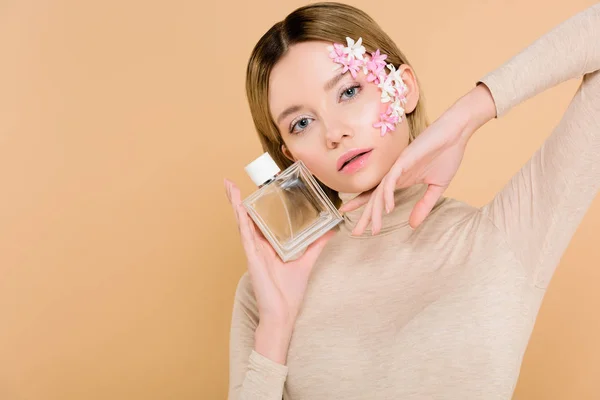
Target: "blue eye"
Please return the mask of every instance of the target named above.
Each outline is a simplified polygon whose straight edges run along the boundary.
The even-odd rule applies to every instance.
[[[290,128],[290,133],[298,133],[305,129],[309,124],[310,122],[308,121],[312,120],[312,118],[304,117],[294,122],[293,122]],[[300,130],[295,129],[298,127]]]
[[[361,87],[360,83],[355,85],[350,87],[346,89],[341,93],[340,98],[347,96],[346,98],[350,99],[356,96],[359,91]]]

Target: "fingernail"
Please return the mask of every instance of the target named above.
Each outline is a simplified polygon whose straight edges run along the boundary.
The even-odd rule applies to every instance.
[[[386,206],[385,209],[387,214],[391,213],[390,212],[390,210],[388,206]]]

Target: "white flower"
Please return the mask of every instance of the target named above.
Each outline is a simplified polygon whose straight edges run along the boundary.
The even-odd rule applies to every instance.
[[[370,59],[368,55],[367,57],[363,58],[363,63],[364,61],[362,68],[364,74],[367,75],[369,74],[369,68],[367,67],[367,63]]]
[[[400,70],[395,68],[393,64],[388,64],[387,66],[390,71],[388,75],[394,82],[394,86],[398,89],[398,93],[399,93],[403,94],[404,92],[408,90],[408,89],[405,84],[400,75]]]
[[[404,113],[405,111],[403,107],[402,108],[401,100],[397,99],[395,99],[391,105],[388,107],[391,107],[392,111],[392,116],[396,116],[401,117]]]
[[[391,97],[388,92],[384,91],[382,91],[381,98],[381,102],[383,103],[387,103],[392,101],[395,99],[392,95]]]
[[[348,37],[346,37],[347,42],[347,46],[343,50],[345,54],[348,54],[348,56],[351,60],[353,58],[362,60],[366,50],[364,46],[362,46],[362,37],[360,37],[356,43],[354,40]]]
[[[381,100],[384,103],[389,102],[395,100],[395,96],[397,92],[396,88],[394,87],[393,80],[388,75],[384,80],[379,83],[378,86],[382,91]]]

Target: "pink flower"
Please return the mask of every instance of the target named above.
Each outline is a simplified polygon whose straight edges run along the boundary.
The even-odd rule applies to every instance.
[[[380,113],[380,119],[378,122],[374,123],[373,127],[381,129],[381,134],[382,138],[388,131],[394,131],[397,123],[398,123],[398,116],[394,115],[391,115],[391,110],[388,106],[387,113]]]
[[[373,72],[374,75],[378,76],[383,68],[385,68],[386,64],[384,60],[387,58],[387,55],[381,54],[379,48],[373,53],[371,53],[371,57],[367,64],[368,69]]]
[[[360,59],[352,58],[342,58],[340,61],[344,67],[341,73],[344,73],[349,70],[353,78],[356,78],[357,76],[358,71],[362,68],[363,64],[361,60]]]
[[[367,77],[367,81],[369,82],[373,82],[378,85],[379,83],[379,77],[376,75],[372,73],[369,73]]]
[[[343,45],[338,43],[334,43],[333,46],[327,46],[330,51],[329,57],[333,59],[335,62],[339,63],[342,57],[344,57],[344,47]]]
[[[380,83],[385,81],[387,76],[385,72],[384,72],[382,68],[377,74],[370,72],[367,77],[367,81],[375,83],[377,85],[381,84]]]

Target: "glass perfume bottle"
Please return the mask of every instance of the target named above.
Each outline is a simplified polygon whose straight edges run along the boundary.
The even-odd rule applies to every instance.
[[[343,220],[343,218],[302,161],[297,161],[282,172],[267,152],[246,166],[245,170],[259,189],[245,199],[243,203],[250,216],[284,262],[296,259],[302,255],[306,247]]]

